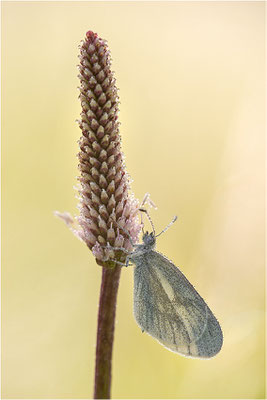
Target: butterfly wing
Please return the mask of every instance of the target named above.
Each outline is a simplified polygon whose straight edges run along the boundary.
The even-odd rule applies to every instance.
[[[223,339],[222,331],[218,322],[205,302],[178,268],[165,257],[154,250],[143,255],[139,260],[135,260],[136,264],[134,272],[134,314],[137,322],[142,330],[146,332],[156,339],[163,345],[170,350],[186,356],[200,358],[210,358],[217,354],[220,350],[222,345]]]

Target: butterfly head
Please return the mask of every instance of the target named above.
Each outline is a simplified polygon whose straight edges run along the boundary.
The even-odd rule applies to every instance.
[[[156,243],[156,241],[155,234],[153,232],[149,233],[148,231],[144,233],[143,238],[143,244],[144,244],[146,248],[154,248]]]

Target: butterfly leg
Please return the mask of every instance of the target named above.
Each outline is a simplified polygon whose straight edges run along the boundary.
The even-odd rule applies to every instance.
[[[123,251],[123,252],[127,254],[131,254],[131,252],[122,247],[116,247],[105,245],[100,246],[103,248],[105,248],[111,250]]]
[[[117,264],[127,267],[132,265],[134,264],[130,264],[128,261],[127,263],[127,258],[125,263],[124,261],[124,263],[114,259],[109,259],[109,261],[112,261]]]

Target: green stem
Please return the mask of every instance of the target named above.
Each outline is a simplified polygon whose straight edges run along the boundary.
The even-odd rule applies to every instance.
[[[102,274],[102,279],[99,303],[97,337],[95,372],[95,378],[94,399],[110,399],[111,387],[112,350],[113,348],[114,332],[117,295],[121,270],[121,266],[117,265],[113,268],[109,268],[103,267]]]

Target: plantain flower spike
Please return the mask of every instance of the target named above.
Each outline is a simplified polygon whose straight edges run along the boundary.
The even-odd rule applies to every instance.
[[[102,39],[95,33],[88,31],[85,38],[80,47],[80,63],[79,67],[80,91],[79,97],[82,107],[81,118],[78,122],[82,133],[79,143],[80,150],[78,154],[80,174],[79,178],[80,186],[79,190],[80,200],[79,206],[80,214],[78,221],[81,228],[77,233],[92,251],[99,265],[114,267],[114,259],[121,262],[125,261],[125,251],[111,249],[117,247],[130,251],[133,243],[137,241],[140,231],[140,224],[138,220],[138,202],[130,193],[130,180],[125,168],[124,156],[121,150],[121,140],[119,132],[118,109],[118,95],[114,75],[111,69],[111,61],[110,52],[106,41]]]

